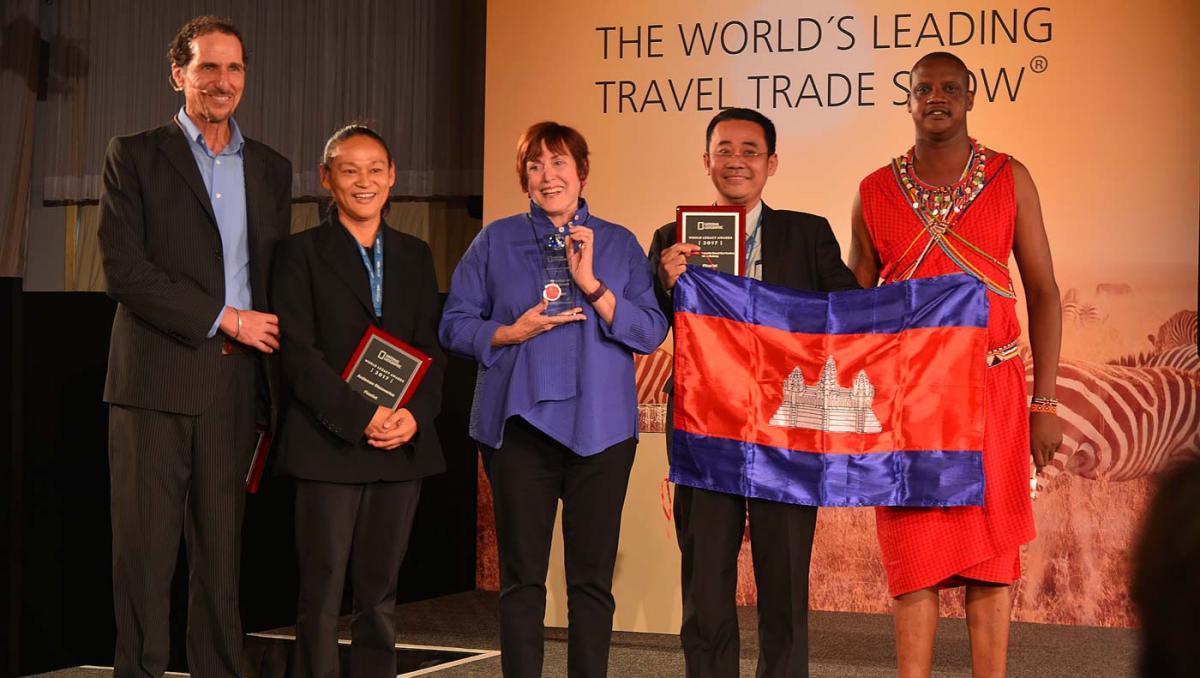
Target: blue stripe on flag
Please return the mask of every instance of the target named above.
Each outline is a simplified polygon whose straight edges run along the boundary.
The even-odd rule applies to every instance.
[[[828,454],[804,452],[740,441],[694,434],[675,429],[673,438],[670,480],[678,484],[742,496],[795,504],[837,507],[880,506],[936,507],[982,505],[984,490],[982,453],[977,451],[919,451],[911,450],[863,454]]]
[[[680,277],[674,290],[675,311],[719,317],[734,321],[765,326],[790,332],[814,334],[844,334],[895,333],[908,329],[944,327],[987,327],[988,303],[985,285],[971,276],[959,274],[917,279],[870,289],[835,292],[808,292],[716,272],[693,265]]]

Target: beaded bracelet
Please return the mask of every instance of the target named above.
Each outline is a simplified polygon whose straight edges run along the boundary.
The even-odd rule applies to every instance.
[[[1054,398],[1035,396],[1031,398],[1031,402],[1029,408],[1030,412],[1044,413],[1056,415],[1058,401]]]

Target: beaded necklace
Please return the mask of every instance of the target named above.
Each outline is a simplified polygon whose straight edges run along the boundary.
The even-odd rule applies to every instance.
[[[944,236],[949,236],[978,254],[1007,274],[1007,265],[995,259],[953,231],[954,227],[987,185],[986,174],[986,148],[975,139],[968,138],[971,152],[963,171],[958,180],[951,185],[936,187],[923,183],[914,171],[914,147],[892,162],[892,169],[898,185],[923,227],[896,261],[902,261],[920,239],[922,233],[928,234],[929,239],[920,255],[893,279],[909,280],[935,246],[939,248],[964,271],[980,279],[995,293],[1011,298],[1015,295],[1010,285],[993,279],[968,261]]]
[[[914,169],[914,147],[909,149],[899,160],[899,179],[912,207],[930,230],[940,235],[946,232],[979,194],[984,184],[986,161],[985,148],[977,141],[970,138],[970,155],[958,180],[951,185],[936,187],[924,183],[916,175]]]

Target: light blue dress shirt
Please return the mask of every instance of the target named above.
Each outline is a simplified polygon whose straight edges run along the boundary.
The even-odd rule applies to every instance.
[[[229,122],[231,132],[229,143],[215,156],[208,147],[201,132],[181,107],[176,119],[184,132],[207,190],[222,242],[225,289],[225,306],[240,309],[252,309],[243,149],[244,139],[236,122],[231,118]],[[225,310],[223,306],[207,336],[215,336]]]

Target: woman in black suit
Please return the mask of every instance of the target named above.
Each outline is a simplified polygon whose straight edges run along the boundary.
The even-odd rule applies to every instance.
[[[338,673],[337,622],[345,573],[349,564],[353,603],[351,676],[395,676],[393,611],[399,570],[406,549],[422,478],[445,471],[434,422],[439,407],[444,358],[437,344],[437,287],[430,250],[424,242],[389,228],[382,217],[396,173],[385,141],[369,127],[352,125],[335,132],[326,145],[320,169],[322,183],[331,193],[333,208],[321,225],[283,240],[276,254],[272,283],[274,308],[280,319],[283,375],[293,397],[285,412],[277,449],[279,470],[297,479],[295,524],[300,584],[294,669],[299,676],[333,676]],[[340,375],[371,324],[433,357],[432,365],[408,402],[394,411],[375,404],[350,388]]]

